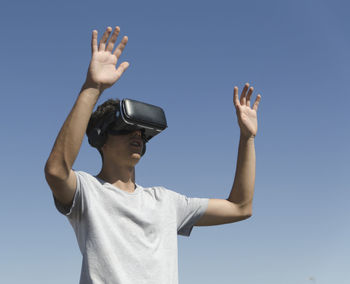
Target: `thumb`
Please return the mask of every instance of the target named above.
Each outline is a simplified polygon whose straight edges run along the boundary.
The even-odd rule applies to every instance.
[[[130,65],[129,62],[125,62],[127,61],[123,62],[119,65],[119,66],[116,71],[117,71],[118,75],[121,76],[124,72]]]

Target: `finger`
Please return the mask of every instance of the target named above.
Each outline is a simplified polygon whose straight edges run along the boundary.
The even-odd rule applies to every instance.
[[[98,33],[97,30],[93,30],[92,33],[91,46],[91,50],[93,54],[95,52],[98,51],[97,42]]]
[[[120,31],[120,27],[118,26],[117,26],[112,34],[111,38],[110,39],[106,48],[106,52],[107,51],[113,52],[112,51],[114,47],[114,45],[116,41]]]
[[[122,75],[129,66],[130,65],[129,62],[124,62],[120,64],[116,71],[117,72],[119,77]]]
[[[242,91],[240,99],[241,104],[244,105],[246,104],[246,93],[249,87],[249,83],[246,83]]]
[[[118,57],[118,60],[123,51],[128,41],[128,37],[126,36],[124,36],[122,40],[118,46],[117,47],[113,54],[116,55],[117,59]]]
[[[257,111],[258,110],[258,106],[261,99],[261,95],[259,94],[258,94],[256,99],[253,105],[253,110]]]
[[[237,106],[241,104],[240,103],[238,97],[238,88],[236,85],[234,88],[234,96],[233,100],[235,107],[239,107]]]
[[[105,49],[106,43],[110,34],[112,30],[112,28],[111,27],[107,27],[107,28],[102,37],[100,41],[99,47],[99,51],[105,51]]]
[[[248,93],[246,97],[246,104],[249,108],[250,106],[250,101],[254,88],[252,87],[250,87],[248,91]]]

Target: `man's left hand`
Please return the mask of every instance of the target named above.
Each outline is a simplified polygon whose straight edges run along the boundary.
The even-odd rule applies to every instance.
[[[242,91],[240,99],[238,97],[238,88],[236,85],[234,88],[234,97],[233,99],[236,110],[238,121],[239,127],[240,125],[241,134],[245,138],[253,138],[256,136],[258,127],[257,122],[257,112],[259,103],[262,95],[258,94],[252,108],[251,109],[250,102],[251,98],[254,88],[250,87],[248,83],[246,83]]]

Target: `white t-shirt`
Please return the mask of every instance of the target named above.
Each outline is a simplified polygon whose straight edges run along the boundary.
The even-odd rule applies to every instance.
[[[190,198],[163,187],[144,188],[138,185],[133,193],[126,192],[112,185],[85,172],[75,171],[77,179],[77,188],[71,208],[67,208],[54,199],[56,207],[62,214],[66,215],[75,232],[80,250],[83,256],[80,283],[87,284],[91,283],[98,284],[102,283],[121,284],[178,284],[178,258],[177,235],[190,236],[193,226],[207,210],[209,198]]]

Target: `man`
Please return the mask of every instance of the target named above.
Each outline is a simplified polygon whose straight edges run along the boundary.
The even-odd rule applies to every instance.
[[[74,105],[59,133],[45,167],[45,177],[52,191],[57,209],[67,216],[75,232],[83,258],[80,283],[104,283],[135,284],[139,283],[168,284],[178,283],[177,234],[189,236],[194,226],[207,226],[231,223],[249,218],[252,214],[252,206],[255,178],[255,157],[254,138],[257,132],[257,110],[261,95],[257,96],[252,108],[249,103],[254,89],[246,83],[239,100],[237,87],[234,88],[234,102],[241,132],[240,138],[236,173],[232,189],[228,199],[189,198],[174,191],[160,187],[144,188],[135,183],[135,166],[144,153],[145,142],[140,129],[124,134],[115,135],[109,134],[104,144],[98,149],[102,155],[103,165],[100,173],[96,177],[81,171],[74,171],[72,167],[81,146],[85,130],[97,124],[96,113],[108,112],[110,105],[116,107],[117,103],[110,100],[98,108],[92,116],[93,108],[104,90],[112,86],[122,75],[129,66],[129,62],[123,62],[116,68],[118,61],[129,39],[125,36],[113,52],[120,29],[108,27],[97,45],[97,31],[93,30],[91,43],[92,55],[86,80]]]

